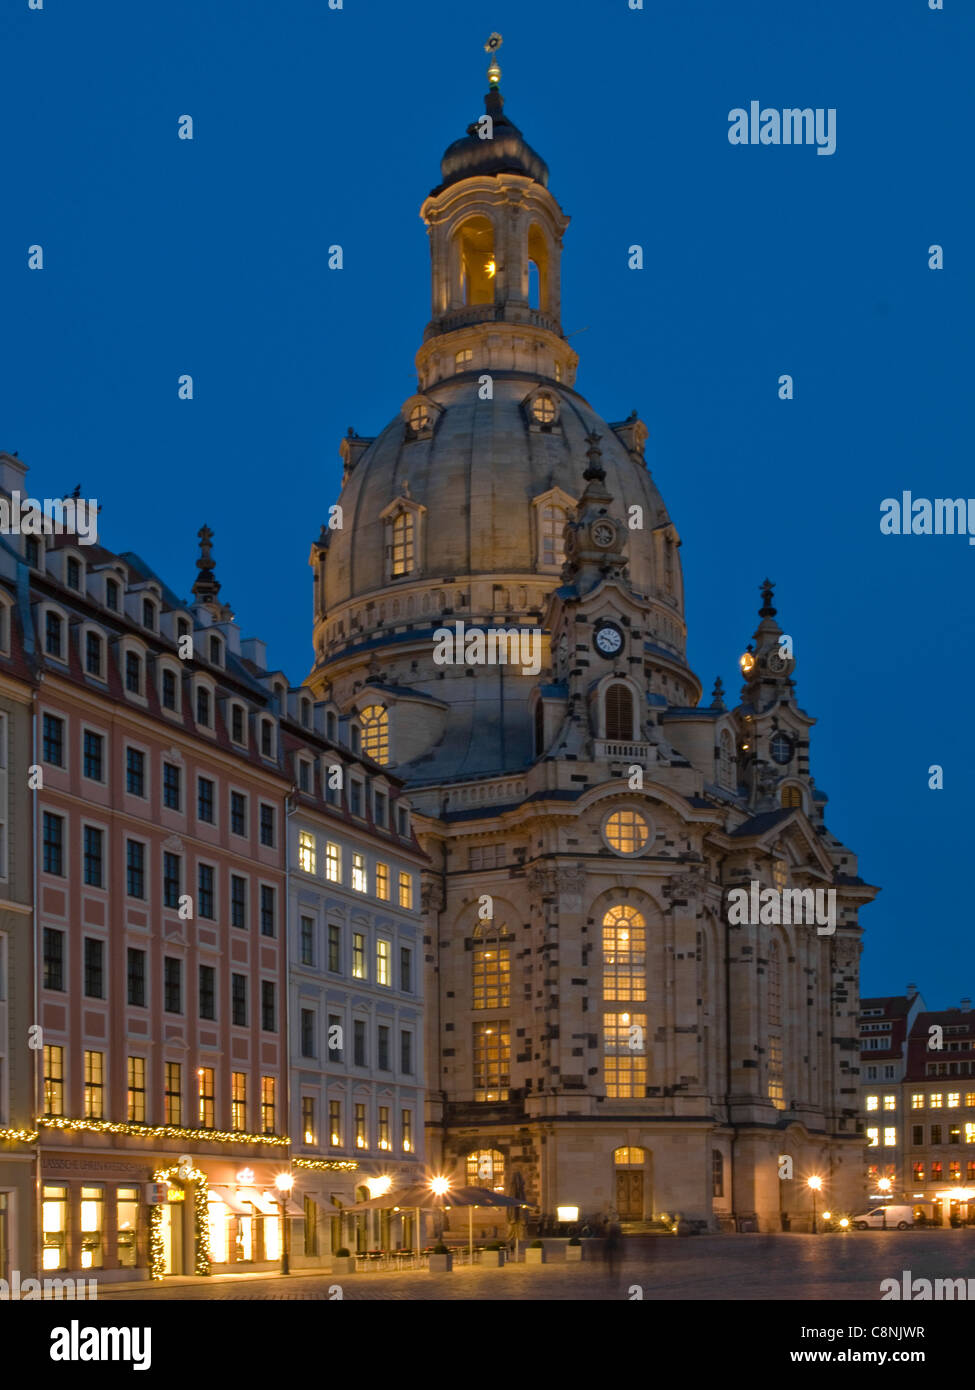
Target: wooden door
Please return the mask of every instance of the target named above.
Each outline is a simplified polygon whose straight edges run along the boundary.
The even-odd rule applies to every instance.
[[[624,1170],[617,1170],[616,1179],[616,1208],[621,1219],[626,1220],[642,1220],[644,1215],[643,1202],[644,1191],[643,1186],[643,1172],[639,1170]]]

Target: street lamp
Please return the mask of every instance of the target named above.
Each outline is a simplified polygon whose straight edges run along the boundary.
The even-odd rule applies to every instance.
[[[450,1189],[450,1181],[447,1177],[441,1176],[435,1176],[429,1180],[429,1186],[433,1194],[441,1198],[445,1197]],[[440,1203],[439,1210],[440,1215],[438,1236],[441,1242],[443,1238],[443,1202]]]
[[[824,1182],[821,1177],[814,1175],[807,1178],[807,1184],[811,1192],[812,1202],[812,1233],[816,1235],[817,1231],[816,1193],[820,1191]]]
[[[889,1197],[893,1183],[889,1177],[879,1178],[877,1185],[879,1191],[885,1197]],[[885,1205],[883,1213],[883,1229],[887,1228],[886,1209]]]
[[[289,1257],[290,1253],[290,1235],[286,1204],[294,1185],[294,1179],[291,1174],[282,1172],[275,1177],[275,1185],[280,1195],[282,1230],[281,1274],[286,1275],[290,1273]]]

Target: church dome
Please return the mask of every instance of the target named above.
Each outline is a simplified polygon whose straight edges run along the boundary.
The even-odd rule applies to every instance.
[[[442,184],[433,191],[435,195],[461,180],[478,175],[493,175],[504,172],[525,175],[547,188],[549,172],[545,161],[528,145],[517,126],[503,114],[503,96],[493,89],[485,98],[485,112],[493,121],[493,134],[491,139],[480,138],[476,122],[469,126],[465,136],[453,142],[445,152],[441,162]]]

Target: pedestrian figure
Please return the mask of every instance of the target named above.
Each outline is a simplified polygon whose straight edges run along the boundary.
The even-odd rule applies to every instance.
[[[607,1273],[611,1279],[616,1279],[621,1258],[622,1234],[621,1228],[618,1222],[614,1220],[608,1224],[604,1247],[604,1255],[607,1265]]]

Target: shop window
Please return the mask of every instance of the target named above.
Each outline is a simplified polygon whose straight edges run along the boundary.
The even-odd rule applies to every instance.
[[[42,1218],[43,1240],[42,1264],[44,1271],[67,1268],[67,1241],[68,1219],[67,1187],[63,1185],[45,1185],[42,1191]]]
[[[139,1189],[135,1187],[117,1187],[116,1192],[116,1219],[117,1231],[116,1246],[117,1260],[120,1267],[133,1269],[137,1264],[138,1216],[139,1210]]]
[[[80,1207],[81,1227],[81,1268],[102,1268],[104,1260],[103,1242],[104,1220],[104,1189],[100,1187],[90,1187],[82,1186]]]

